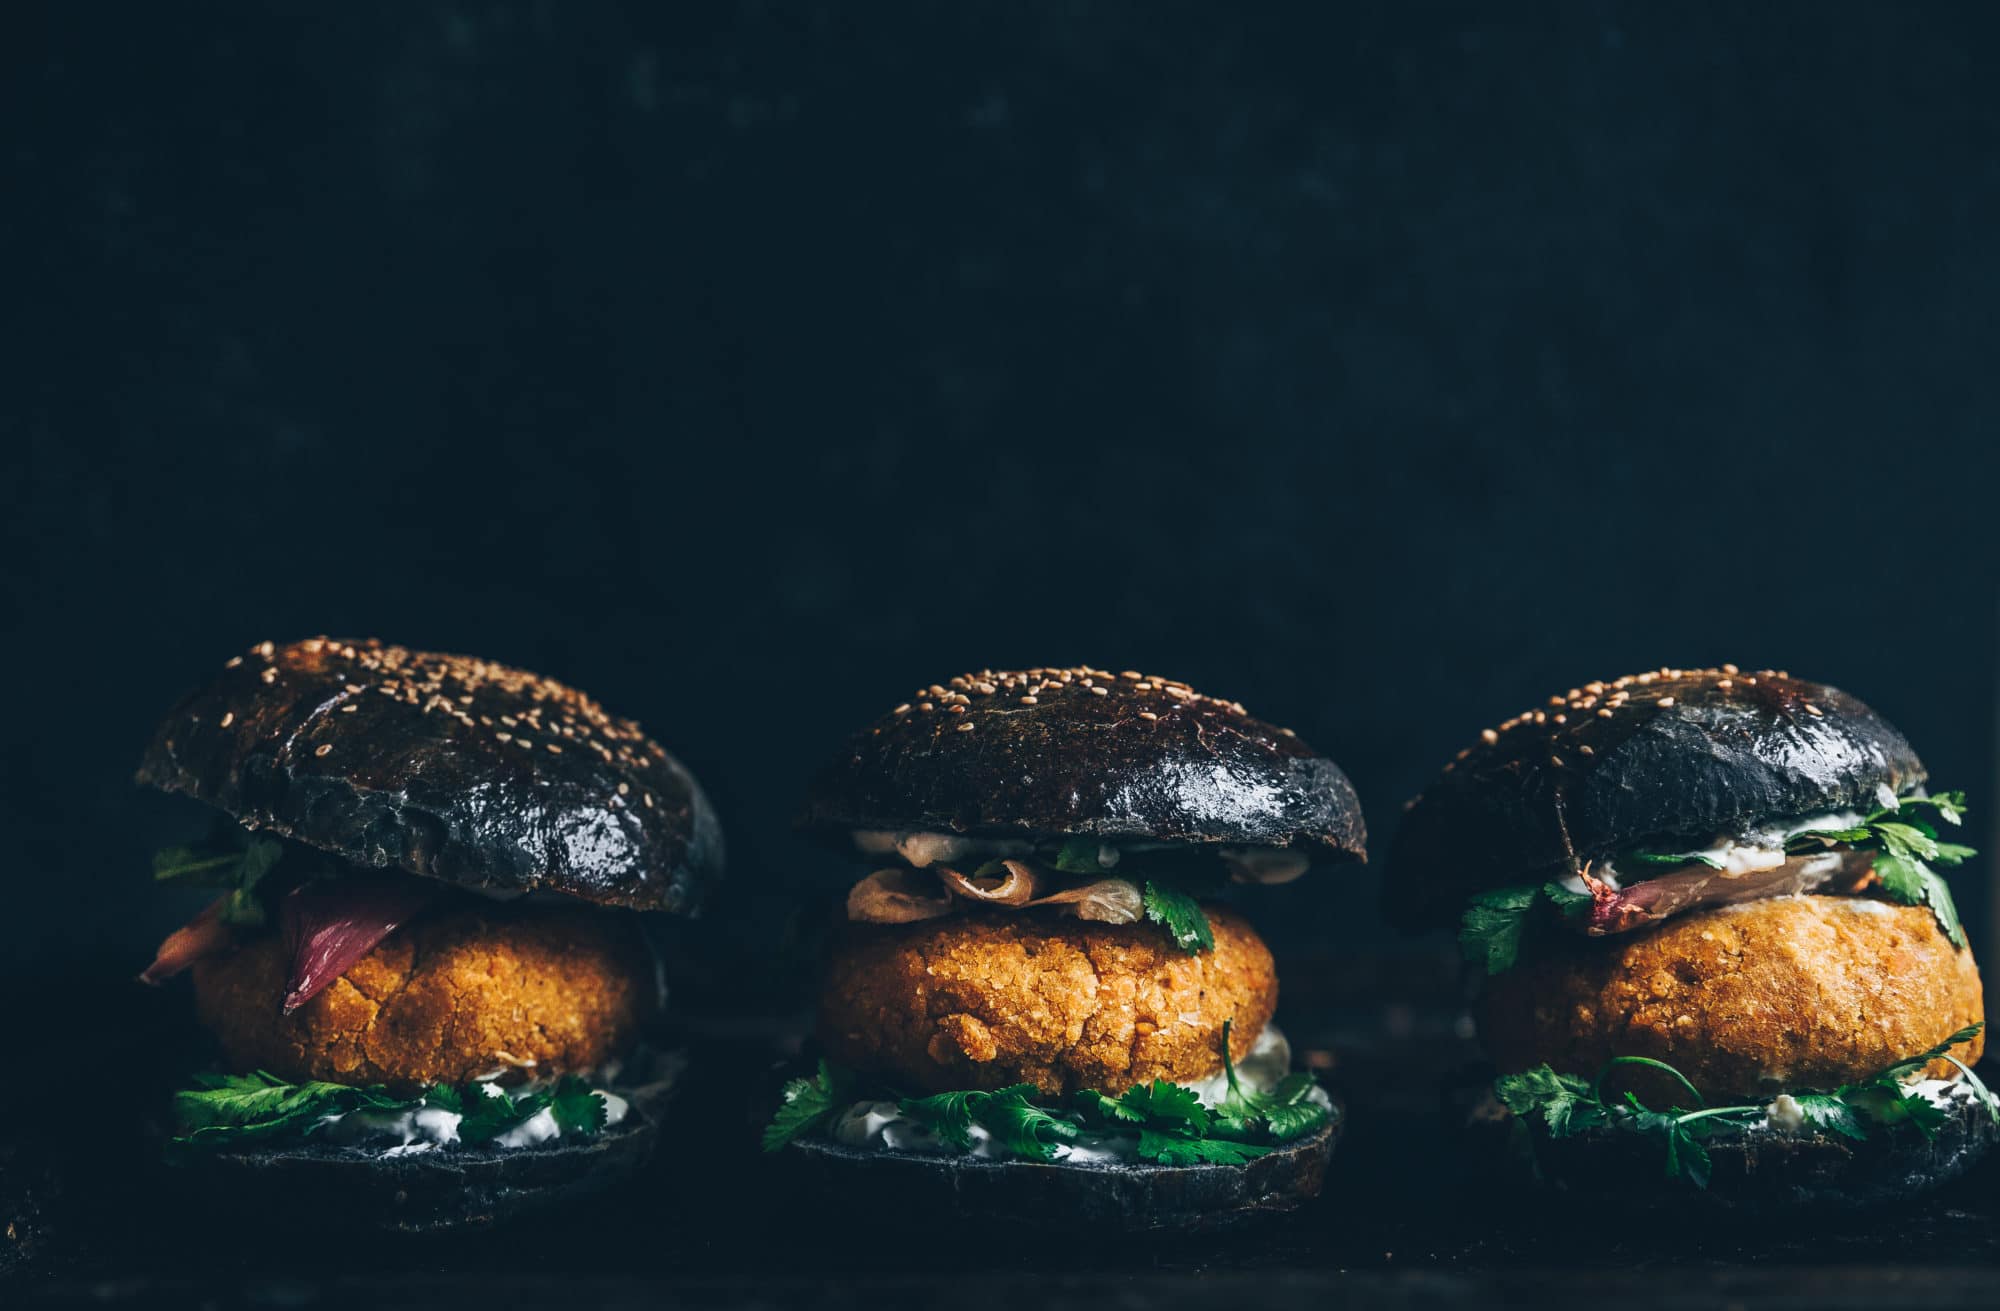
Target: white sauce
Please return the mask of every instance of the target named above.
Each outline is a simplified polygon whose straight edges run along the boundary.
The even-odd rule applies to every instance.
[[[1692,849],[1686,854],[1704,857],[1721,865],[1719,873],[1725,876],[1736,876],[1780,867],[1791,859],[1783,849],[1790,839],[1808,831],[1845,829],[1861,826],[1866,816],[1854,811],[1830,811],[1766,826],[1735,837],[1719,837],[1706,847]],[[1595,875],[1618,887],[1614,863],[1606,862],[1592,870]],[[1806,871],[1831,877],[1840,865],[1835,858],[1817,869],[1808,864]],[[1580,881],[1572,877],[1564,880],[1565,887],[1575,883],[1574,891],[1586,891]],[[1889,793],[1885,805],[1894,804],[1894,793]]]
[[[932,1154],[958,1154],[959,1149],[940,1140],[924,1126],[902,1114],[895,1101],[874,1100],[855,1103],[833,1121],[829,1133],[835,1141],[853,1148]],[[1259,1035],[1248,1056],[1237,1064],[1238,1080],[1247,1092],[1266,1093],[1291,1071],[1291,1052],[1287,1039],[1275,1025],[1267,1026]],[[1071,1164],[1099,1164],[1131,1159],[1137,1154],[1137,1136],[1086,1129],[1073,1141],[1056,1145],[1054,1159]],[[1226,1074],[1220,1072],[1207,1079],[1182,1084],[1213,1108],[1227,1092]],[[1002,1155],[985,1129],[975,1124],[970,1130],[971,1143],[967,1154],[991,1160]],[[1317,1087],[1311,1096],[1321,1105],[1331,1108],[1331,1098]]]
[[[462,1115],[438,1108],[421,1107],[397,1112],[363,1110],[322,1117],[322,1135],[329,1141],[348,1145],[385,1144],[379,1155],[393,1157],[421,1154],[458,1143]],[[491,1141],[493,1148],[513,1149],[537,1146],[559,1138],[562,1132],[550,1109],[546,1108]],[[629,1103],[625,1098],[601,1089],[593,1089],[606,1103],[605,1127],[621,1123],[629,1113]],[[476,1084],[488,1096],[506,1097],[511,1094],[490,1081]],[[516,1091],[525,1093],[534,1086],[529,1084]]]
[[[897,855],[913,868],[925,869],[935,865],[978,865],[997,859],[1033,857],[1036,844],[1024,839],[977,838],[927,831],[856,830],[850,835],[858,852],[873,857]],[[1215,849],[1236,882],[1273,885],[1287,883],[1305,874],[1311,859],[1306,853],[1287,848],[1227,846]],[[1100,843],[1096,862],[1103,871],[1115,868],[1126,853],[1173,849],[1173,844],[1142,842]]]

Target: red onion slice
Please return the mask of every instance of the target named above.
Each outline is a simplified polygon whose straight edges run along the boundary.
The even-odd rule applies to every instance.
[[[282,1008],[288,1015],[323,991],[394,931],[442,895],[443,887],[428,880],[406,876],[352,875],[300,886],[284,899],[281,915],[284,944],[292,961]]]

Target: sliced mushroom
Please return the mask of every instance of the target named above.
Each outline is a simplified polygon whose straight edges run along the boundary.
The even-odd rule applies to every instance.
[[[920,871],[894,867],[877,871],[859,882],[851,889],[847,901],[848,920],[862,923],[895,924],[909,923],[942,917],[953,913],[956,908],[952,893],[935,878]]]
[[[1005,873],[968,876],[944,866],[935,866],[935,871],[952,892],[965,899],[985,904],[1018,908],[1033,904],[1038,884],[1037,872],[1025,862],[1010,859],[999,862]]]
[[[1129,880],[1110,878],[1066,888],[1029,903],[1033,906],[1063,906],[1080,919],[1111,924],[1128,924],[1138,922],[1143,913],[1143,896],[1139,887]]]

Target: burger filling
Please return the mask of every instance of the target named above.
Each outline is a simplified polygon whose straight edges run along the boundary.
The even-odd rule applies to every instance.
[[[1976,853],[1969,847],[1942,840],[1939,832],[1962,823],[1963,793],[1897,797],[1885,788],[1872,812],[1829,812],[1809,815],[1698,843],[1633,847],[1596,862],[1583,862],[1559,879],[1496,889],[1471,897],[1461,917],[1460,946],[1467,961],[1493,975],[1514,966],[1526,938],[1543,925],[1560,925],[1592,937],[1627,933],[1697,909],[1802,893],[1877,895],[1899,903],[1928,906],[1954,945],[1964,947],[1964,934],[1941,869],[1955,867]]]
[[[1031,1083],[1001,1089],[945,1092],[925,1097],[900,1097],[824,1060],[814,1077],[789,1081],[763,1140],[765,1151],[777,1151],[797,1139],[822,1139],[858,1150],[1098,1165],[1140,1160],[1172,1165],[1242,1165],[1331,1124],[1337,1112],[1310,1073],[1292,1073],[1290,1045],[1274,1024],[1264,1027],[1241,1065],[1231,1058],[1227,1023],[1221,1041],[1222,1072],[1205,1080],[1173,1083],[1161,1078],[1133,1087],[1118,1097],[1083,1089],[1066,1099],[1041,1095]]]
[[[1058,842],[965,836],[925,831],[858,830],[852,838],[861,854],[892,861],[855,885],[847,900],[848,919],[861,923],[902,924],[951,915],[977,906],[1006,911],[1042,909],[1106,924],[1129,924],[1147,920],[1167,928],[1182,949],[1192,954],[1213,948],[1212,930],[1198,902],[1228,882],[1275,884],[1297,879],[1309,866],[1309,857],[1294,849],[1239,846],[1204,848],[1162,843],[1115,843],[1092,838],[1072,838]]]
[[[219,894],[193,920],[166,938],[140,980],[154,984],[194,969],[202,1018],[250,1073],[204,1075],[175,1096],[176,1152],[241,1149],[317,1140],[400,1156],[468,1145],[509,1150],[597,1134],[627,1118],[630,1100],[608,1087],[620,1068],[605,1064],[594,1033],[579,1040],[535,1005],[549,987],[576,990],[578,1016],[617,1016],[603,1042],[615,1042],[658,983],[631,976],[650,967],[641,948],[587,910],[508,909],[427,878],[356,867],[317,850],[229,826],[205,847],[174,847],[155,854],[155,879],[216,888]],[[437,1034],[490,1036],[510,1032],[552,1045],[539,1056],[518,1042],[457,1051]],[[327,994],[338,981],[365,968],[371,980],[337,1000]],[[391,951],[399,929],[425,940],[428,953],[411,940]],[[505,963],[521,981],[510,994],[498,971]],[[582,1070],[557,1057],[587,1051]]]

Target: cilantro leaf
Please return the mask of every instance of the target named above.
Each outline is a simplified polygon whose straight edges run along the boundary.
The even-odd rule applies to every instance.
[[[472,1145],[486,1144],[503,1135],[552,1105],[553,1097],[548,1091],[533,1091],[516,1096],[491,1083],[469,1083],[462,1090],[463,1115],[458,1128],[460,1141]]]
[[[1866,1139],[1866,1131],[1853,1107],[1837,1094],[1804,1093],[1794,1097],[1807,1123],[1818,1129],[1857,1140]]]
[[[1028,1100],[1032,1088],[1021,1086],[979,1096],[976,1112],[979,1123],[988,1130],[1003,1149],[1015,1155],[1042,1161],[1056,1159],[1058,1144],[1074,1140],[1080,1132],[1078,1124]]]
[[[1144,1128],[1141,1132],[1138,1153],[1142,1158],[1173,1166],[1187,1166],[1203,1164],[1242,1165],[1275,1149],[1225,1139],[1188,1137]]]
[[[962,1151],[971,1147],[971,1129],[974,1121],[970,1101],[979,1094],[967,1091],[954,1091],[921,1098],[904,1099],[899,1102],[899,1110],[943,1141]]]
[[[1156,1078],[1151,1084],[1136,1085],[1119,1099],[1120,1104],[1137,1115],[1140,1121],[1201,1136],[1209,1131],[1210,1117],[1199,1096],[1186,1088]]]
[[[1928,905],[1950,941],[1957,947],[1966,947],[1966,938],[1948,886],[1944,879],[1921,860],[1886,851],[1876,857],[1873,868],[1884,892],[1894,900],[1910,905]]]
[[[1100,850],[1104,844],[1095,838],[1073,837],[1064,841],[1052,860],[1053,867],[1061,873],[1099,875],[1104,873],[1105,868],[1100,859]]]
[[[1175,888],[1149,880],[1144,886],[1143,904],[1148,919],[1165,927],[1181,949],[1191,955],[1212,950],[1214,945],[1212,930],[1208,918],[1197,901]]]
[[[172,1107],[178,1133],[172,1144],[177,1148],[220,1148],[290,1137],[306,1137],[317,1131],[326,1116],[362,1109],[396,1109],[404,1104],[379,1087],[357,1087],[320,1081],[292,1084],[260,1070],[246,1075],[202,1075],[195,1078],[196,1087],[175,1093]]]
[[[1613,861],[1614,867],[1622,870],[1643,869],[1667,869],[1697,863],[1716,869],[1722,869],[1724,865],[1721,859],[1707,852],[1685,852],[1681,853],[1648,851],[1641,849],[1631,849],[1617,854]]]
[[[587,1082],[572,1074],[559,1080],[552,1093],[550,1109],[563,1136],[593,1137],[604,1128],[608,1117],[608,1103],[601,1094],[592,1090]]]
[[[1327,1122],[1329,1114],[1326,1108],[1314,1102],[1294,1102],[1265,1107],[1264,1119],[1271,1137],[1280,1142],[1289,1141],[1315,1131]]]
[[[155,881],[228,889],[218,916],[226,924],[248,927],[261,926],[267,918],[262,899],[255,894],[258,883],[280,862],[286,852],[282,843],[274,839],[253,836],[236,828],[226,841],[205,846],[175,846],[156,851],[152,860]]]
[[[819,1129],[841,1104],[840,1089],[847,1081],[837,1069],[822,1059],[815,1077],[793,1079],[787,1082],[781,1094],[781,1100],[770,1124],[764,1129],[761,1140],[763,1151],[777,1152],[795,1139]]]
[[[1122,1099],[1110,1097],[1098,1091],[1085,1089],[1078,1092],[1073,1099],[1078,1108],[1096,1120],[1111,1125],[1144,1123],[1144,1114],[1126,1105]]]
[[[1458,939],[1462,956],[1469,964],[1482,965],[1488,975],[1504,972],[1516,963],[1526,917],[1541,892],[1534,884],[1489,891],[1471,898],[1462,917]]]
[[[1497,1079],[1494,1086],[1495,1096],[1517,1116],[1539,1115],[1553,1137],[1561,1138],[1603,1122],[1607,1115],[1588,1082],[1577,1076],[1557,1074],[1546,1063],[1535,1069]]]

